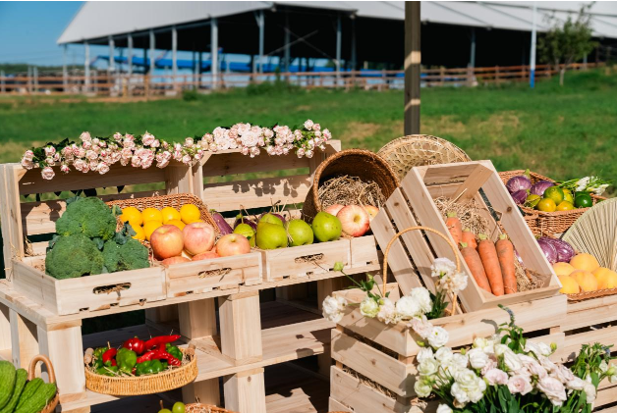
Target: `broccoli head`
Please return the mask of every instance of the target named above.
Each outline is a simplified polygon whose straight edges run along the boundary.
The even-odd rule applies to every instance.
[[[119,244],[115,238],[104,243],[103,254],[104,264],[108,272],[114,272],[140,269],[150,267],[147,248],[141,244],[137,239],[128,239],[123,244]]]
[[[116,227],[116,217],[110,208],[101,200],[95,197],[88,197],[84,198],[78,198],[70,203],[67,199],[67,207],[65,213],[56,221],[56,231],[59,235],[64,236],[79,234],[83,234],[90,238],[99,238],[103,240],[109,240],[114,236]]]
[[[60,236],[54,243],[52,248],[48,252],[45,261],[46,273],[57,279],[77,278],[83,276],[101,274],[103,270],[103,256],[96,243],[83,234],[76,234],[67,236]]]

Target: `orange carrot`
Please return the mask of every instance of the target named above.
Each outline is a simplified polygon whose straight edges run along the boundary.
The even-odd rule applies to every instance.
[[[495,245],[485,234],[479,234],[478,252],[480,257],[489,282],[490,284],[492,293],[497,296],[500,296],[504,294],[504,283],[496,250]]]
[[[477,248],[476,236],[475,235],[469,228],[465,228],[462,234],[462,242],[466,243],[471,247],[475,249]]]
[[[513,245],[505,234],[501,234],[499,239],[496,244],[496,249],[501,271],[502,271],[505,294],[513,293],[517,293],[517,281],[515,273],[515,258]]]
[[[460,243],[461,249],[461,253],[470,270],[472,275],[479,287],[491,293],[491,289],[481,260],[477,251],[466,243]]]
[[[446,225],[449,231],[453,238],[456,245],[458,245],[462,240],[463,233],[462,230],[462,225],[460,221],[457,216],[457,212],[448,212],[447,215]]]

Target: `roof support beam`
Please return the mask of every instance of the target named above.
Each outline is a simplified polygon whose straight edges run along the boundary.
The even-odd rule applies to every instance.
[[[176,80],[177,72],[177,30],[175,26],[173,26],[172,29],[172,70],[173,82],[177,81]]]
[[[68,93],[68,72],[67,68],[68,48],[68,44],[64,44],[66,45],[63,45],[63,89],[64,93]]]
[[[217,18],[212,18],[211,23],[211,75],[212,89],[217,89],[217,82],[219,66],[218,57],[218,22]]]
[[[149,32],[149,36],[150,56],[150,75],[152,76],[154,75],[155,65],[155,54],[156,40],[155,35],[153,30],[151,29]]]
[[[89,92],[90,84],[90,51],[89,44],[86,40],[84,43],[85,50],[84,67],[84,73],[85,77],[84,84],[84,92],[87,93]]]
[[[351,18],[351,71],[355,71],[357,67],[357,57],[356,34],[356,19],[354,15],[352,15]]]
[[[531,38],[530,59],[530,87],[534,89],[535,83],[535,77],[536,55],[536,49],[537,29],[536,25],[537,19],[537,4],[534,0],[533,7],[533,18]]]
[[[128,58],[127,56],[128,62],[128,73],[129,77],[132,76],[133,62],[133,38],[131,34],[129,34],[127,38],[128,50]]]
[[[265,24],[265,15],[263,10],[259,10],[257,13],[257,22],[259,30],[259,73],[263,73],[264,46]]]
[[[115,71],[115,44],[114,40],[112,36],[109,36],[108,40],[109,48],[109,62],[108,71],[111,72]]]
[[[337,85],[338,87],[338,82],[340,78],[341,60],[341,56],[342,34],[342,29],[341,16],[339,13],[337,17],[336,41],[336,56],[335,61],[337,76]]]
[[[404,131],[405,135],[417,134],[420,133],[420,86],[421,64],[421,47],[420,36],[421,32],[420,1],[409,1],[405,3],[405,57],[404,61],[405,77],[405,86]]]
[[[284,39],[284,43],[285,47],[284,54],[284,71],[289,73],[291,61],[291,56],[290,52],[291,48],[291,43],[290,45],[291,39],[289,25],[289,17],[288,13],[285,13],[285,18]]]
[[[471,31],[471,35],[470,54],[469,65],[467,65],[471,68],[475,68],[476,64],[476,30],[472,26]]]

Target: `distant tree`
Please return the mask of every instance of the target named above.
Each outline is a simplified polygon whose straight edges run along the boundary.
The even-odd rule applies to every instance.
[[[542,61],[547,62],[560,72],[560,85],[563,86],[565,73],[569,65],[584,58],[596,47],[596,42],[592,40],[592,31],[590,22],[591,16],[587,13],[589,9],[594,3],[581,7],[575,21],[570,14],[566,21],[562,23],[553,16],[549,19],[552,25],[550,29],[544,36],[540,38],[538,48]]]

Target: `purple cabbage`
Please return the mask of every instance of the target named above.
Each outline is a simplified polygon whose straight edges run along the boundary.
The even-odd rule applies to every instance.
[[[555,185],[552,181],[543,180],[534,184],[531,188],[531,194],[534,194],[539,196],[543,196],[546,189]]]
[[[512,194],[518,191],[523,190],[528,190],[532,187],[532,183],[528,177],[524,175],[521,175],[510,178],[506,184],[508,191]]]
[[[549,239],[555,248],[557,255],[557,261],[560,262],[569,263],[571,259],[575,256],[575,252],[572,246],[567,242],[563,240],[559,239]]]
[[[253,221],[247,218],[242,216],[242,214],[238,214],[234,223],[234,229],[240,224],[242,223],[247,224],[255,231],[257,230],[257,224]]]
[[[511,195],[516,204],[521,205],[525,203],[528,195],[528,190],[518,190],[514,192]]]
[[[540,237],[537,241],[549,263],[553,264],[558,261],[558,256],[557,251],[553,243],[553,240],[546,237]]]

